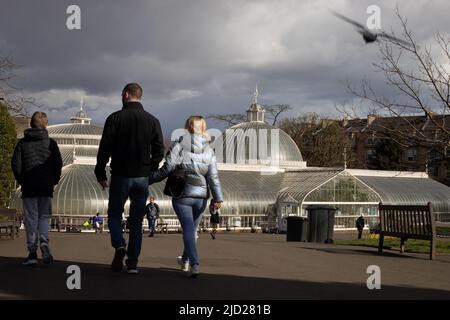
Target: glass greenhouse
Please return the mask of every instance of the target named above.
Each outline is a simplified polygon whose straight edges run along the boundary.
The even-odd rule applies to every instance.
[[[218,156],[218,168],[225,200],[221,212],[221,227],[232,229],[268,228],[273,227],[282,231],[286,229],[286,217],[290,215],[306,215],[307,205],[320,204],[334,205],[337,209],[335,228],[354,228],[356,218],[363,213],[369,225],[378,222],[378,202],[393,204],[424,204],[431,201],[435,210],[441,217],[450,213],[450,188],[429,178],[425,173],[378,171],[335,168],[319,168],[307,167],[295,142],[284,132],[264,122],[264,111],[255,101],[247,112],[247,121],[232,127],[216,140],[213,145]],[[64,166],[60,183],[56,186],[53,201],[53,215],[66,224],[77,224],[98,212],[106,217],[108,202],[108,193],[101,188],[94,175],[94,169],[102,128],[91,124],[85,112],[81,109],[69,124],[55,125],[48,128],[49,133],[59,144],[63,158]],[[178,222],[171,206],[171,199],[163,194],[164,182],[149,186],[150,194],[154,196],[161,209],[160,217],[166,220],[170,225],[177,226]],[[12,200],[12,206],[21,210],[20,187]],[[205,215],[204,226],[209,226],[209,215]],[[128,202],[123,215],[128,215]],[[279,139],[273,140],[274,135]]]

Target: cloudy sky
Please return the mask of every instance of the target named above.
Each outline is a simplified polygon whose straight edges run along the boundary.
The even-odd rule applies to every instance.
[[[381,25],[384,30],[401,31],[393,11],[397,3],[402,14],[408,17],[410,27],[421,46],[431,43],[436,30],[446,34],[450,31],[450,2],[446,0],[391,1],[331,0],[222,0],[99,1],[85,0],[0,0],[2,11],[0,22],[0,55],[11,55],[20,66],[14,85],[23,88],[23,94],[35,97],[49,115],[52,123],[67,122],[69,117],[78,109],[80,97],[84,96],[85,108],[96,124],[103,125],[106,116],[121,107],[120,93],[125,83],[133,81],[141,83],[144,89],[143,104],[148,111],[159,117],[166,133],[180,126],[189,114],[242,113],[251,102],[256,82],[261,90],[260,102],[264,104],[282,103],[292,105],[291,116],[313,111],[325,116],[338,116],[335,105],[351,101],[353,97],[346,92],[346,82],[357,84],[364,78],[371,80],[377,90],[385,90],[382,78],[374,72],[371,64],[380,60],[376,45],[366,45],[352,26],[334,17],[328,10],[332,9],[364,23],[368,17],[366,10],[369,5],[378,5],[381,10]],[[81,30],[68,30],[66,8],[75,3],[81,8]]]

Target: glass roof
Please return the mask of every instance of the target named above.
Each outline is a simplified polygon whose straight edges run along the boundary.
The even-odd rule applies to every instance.
[[[290,171],[285,173],[283,178],[282,187],[280,192],[278,201],[286,201],[286,199],[291,199],[287,202],[291,202],[292,198],[301,203],[307,194],[336,175],[343,170],[336,169],[308,168],[308,169],[297,171]]]
[[[93,159],[94,162],[95,160],[98,152],[98,148],[94,147],[87,147],[75,146],[75,156],[78,157],[89,157]],[[64,166],[68,165],[73,163],[73,157],[74,147],[70,146],[62,146],[60,145],[59,147],[61,154]]]
[[[324,184],[313,191],[305,197],[304,201],[311,202],[372,202],[377,203],[380,201],[380,197],[371,189],[363,183],[345,171],[343,171],[329,181]]]
[[[101,136],[103,131],[102,127],[86,124],[72,123],[70,124],[63,124],[48,126],[47,130],[48,130],[50,136],[55,135],[94,135]]]
[[[445,185],[430,178],[411,178],[397,177],[393,178],[389,177],[363,176],[356,176],[379,194],[383,203],[390,204],[415,204],[422,205],[432,201],[435,212],[450,212],[450,188]]]

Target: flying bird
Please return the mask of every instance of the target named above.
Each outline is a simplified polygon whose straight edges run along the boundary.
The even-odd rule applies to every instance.
[[[379,32],[375,32],[369,29],[365,26],[364,25],[344,16],[336,12],[332,11],[335,16],[357,27],[357,31],[361,34],[362,34],[363,38],[364,39],[366,44],[368,43],[372,43],[376,41],[381,37],[381,38],[385,38],[397,43],[402,44],[402,45],[411,47],[413,45],[412,44],[408,42],[395,37],[384,32],[383,31]]]

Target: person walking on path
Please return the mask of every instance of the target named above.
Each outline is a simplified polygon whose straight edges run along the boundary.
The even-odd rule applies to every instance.
[[[145,214],[148,221],[149,231],[149,237],[153,237],[155,232],[155,226],[156,222],[159,217],[159,214],[160,210],[158,205],[155,201],[155,199],[152,195],[149,199],[149,203],[146,205],[145,210]]]
[[[60,179],[63,164],[59,148],[55,140],[49,138],[47,129],[48,123],[47,115],[43,112],[35,112],[32,117],[30,122],[31,128],[24,130],[24,137],[18,143],[15,148],[11,162],[13,172],[16,180],[21,186],[22,198],[24,213],[24,222],[26,233],[28,256],[23,265],[37,265],[37,255],[38,241],[41,250],[43,263],[49,264],[54,260],[49,247],[49,233],[52,210],[52,199],[55,185],[57,185]]]
[[[125,86],[122,92],[122,109],[113,113],[106,119],[99,147],[95,172],[97,180],[104,189],[109,187],[106,172],[106,166],[110,159],[111,178],[109,191],[108,214],[108,225],[110,232],[112,246],[115,252],[111,267],[114,272],[120,272],[123,268],[123,258],[127,255],[126,265],[129,273],[138,273],[137,265],[142,243],[142,226],[145,206],[149,191],[149,176],[151,172],[157,170],[160,162],[164,156],[164,150],[163,137],[159,120],[144,109],[140,101],[142,96],[142,87],[136,83],[130,83]],[[130,208],[128,220],[129,224],[129,242],[127,247],[122,231],[122,214],[124,210],[124,206],[129,197],[130,201]]]
[[[358,231],[358,239],[361,239],[362,237],[362,233],[365,225],[365,221],[363,215],[359,215],[361,216],[356,219],[356,227]]]
[[[216,208],[213,201],[212,200],[209,206],[210,218],[210,225],[212,229],[212,230],[210,233],[211,236],[214,241],[216,238],[216,234],[219,227],[220,219],[219,213],[219,209]]]
[[[164,193],[172,197],[172,205],[182,227],[184,248],[183,254],[177,260],[183,271],[189,271],[189,277],[197,277],[199,273],[199,261],[196,243],[197,237],[197,230],[211,192],[215,208],[219,209],[223,200],[222,192],[217,169],[216,160],[213,149],[209,145],[209,138],[206,133],[206,120],[201,116],[190,116],[185,123],[186,133],[173,144],[166,156],[164,165],[156,172],[151,175],[150,180],[155,182],[160,181],[168,177],[165,188]]]

